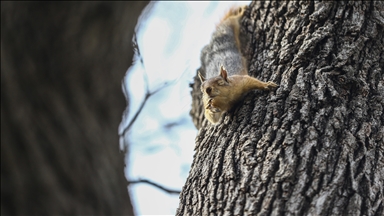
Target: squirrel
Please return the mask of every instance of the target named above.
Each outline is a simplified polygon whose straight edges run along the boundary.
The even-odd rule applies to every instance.
[[[205,112],[204,115],[212,124],[217,124],[221,118],[222,114],[228,111],[238,102],[243,98],[245,94],[254,89],[267,90],[275,89],[278,85],[270,81],[264,82],[248,75],[247,63],[245,58],[242,54],[241,47],[240,24],[240,20],[247,6],[236,8],[232,7],[216,27],[216,29],[212,36],[210,43],[203,48],[201,54],[201,67],[197,74],[202,82],[201,86],[202,98]],[[217,71],[219,72],[217,76]]]

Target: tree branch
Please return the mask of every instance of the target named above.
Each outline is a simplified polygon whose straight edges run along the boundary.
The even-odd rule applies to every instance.
[[[153,186],[158,188],[158,189],[162,190],[167,193],[172,194],[180,194],[181,191],[179,190],[174,190],[165,188],[165,187],[151,181],[146,179],[139,179],[137,180],[132,180],[127,182],[130,184],[145,183]]]
[[[163,85],[151,92],[149,88],[149,84],[147,75],[145,72],[144,76],[144,80],[146,85],[146,93],[144,99],[140,105],[140,106],[129,123],[119,135],[119,136],[123,136],[132,126],[141,112],[150,96],[154,95],[169,84],[166,82],[164,82],[164,85]],[[134,51],[138,57],[141,64],[144,69],[146,72],[144,62],[139,48],[138,46],[136,32],[135,33],[133,39],[133,47]],[[128,97],[128,90],[125,90],[127,95]]]

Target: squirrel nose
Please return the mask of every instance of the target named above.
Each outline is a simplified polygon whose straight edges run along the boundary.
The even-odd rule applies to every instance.
[[[207,88],[206,89],[206,93],[209,94],[211,93],[212,89],[213,88],[209,87]]]

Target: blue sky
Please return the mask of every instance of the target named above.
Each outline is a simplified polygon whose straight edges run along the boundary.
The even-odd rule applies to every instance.
[[[181,190],[188,175],[189,169],[193,159],[195,139],[197,132],[189,115],[191,107],[190,85],[200,65],[200,50],[209,43],[210,37],[220,19],[232,5],[242,5],[249,4],[249,1],[241,2],[183,2],[163,1],[150,4],[143,16],[139,20],[137,31],[138,44],[143,60],[143,64],[138,61],[129,68],[125,81],[129,94],[129,114],[121,123],[120,130],[126,126],[144,99],[147,88],[150,92],[162,87],[159,92],[150,97],[131,129],[126,133],[125,138],[128,143],[127,169],[125,173],[128,180],[134,180],[144,178],[160,184],[171,189]],[[170,195],[152,186],[145,184],[136,184],[128,188],[137,215],[174,215],[178,206],[179,199],[178,195]],[[125,148],[122,141],[120,148]]]

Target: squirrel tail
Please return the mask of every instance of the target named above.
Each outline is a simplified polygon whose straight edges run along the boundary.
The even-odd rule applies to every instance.
[[[216,27],[218,28],[220,24],[221,25],[228,26],[232,28],[234,32],[234,38],[236,45],[240,52],[241,52],[242,48],[240,38],[240,20],[243,15],[243,14],[247,7],[247,5],[240,6],[236,5],[233,5],[226,13],[223,17],[220,22]]]
[[[247,6],[246,5],[242,6],[232,5],[234,6],[231,6],[224,16],[222,18],[220,21],[220,23],[221,23],[228,19],[229,18],[233,18],[231,17],[237,18],[241,17],[245,10]]]

